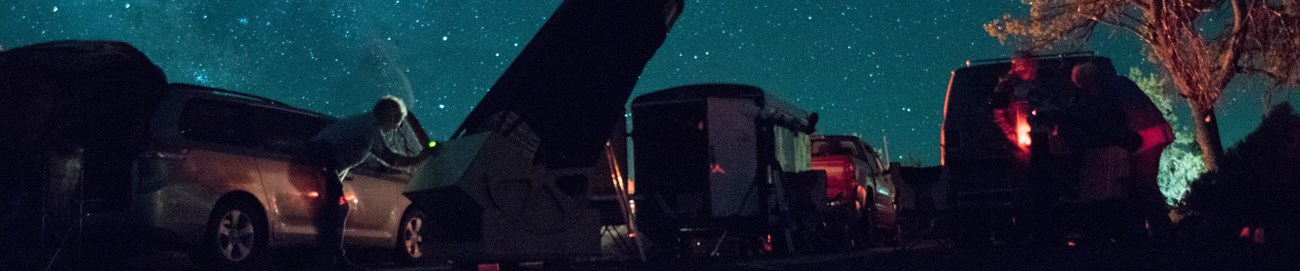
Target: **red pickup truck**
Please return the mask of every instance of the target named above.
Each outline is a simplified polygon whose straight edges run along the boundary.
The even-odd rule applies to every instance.
[[[844,224],[854,236],[849,239],[856,241],[866,240],[866,244],[897,241],[899,231],[897,226],[898,210],[895,183],[880,162],[877,154],[871,147],[856,136],[844,135],[813,135],[811,139],[812,161],[812,169],[825,171],[827,178],[827,198],[829,207],[849,212],[849,222]],[[871,229],[863,232],[864,227]],[[855,244],[856,248],[864,246]]]

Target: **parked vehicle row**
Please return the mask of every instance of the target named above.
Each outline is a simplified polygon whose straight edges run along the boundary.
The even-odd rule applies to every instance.
[[[817,121],[813,115],[753,86],[725,84],[680,86],[636,97],[631,106],[636,179],[637,225],[655,247],[651,251],[665,257],[678,256],[702,257],[830,250],[870,247],[876,241],[897,240],[895,186],[873,152],[856,137],[812,135]]]

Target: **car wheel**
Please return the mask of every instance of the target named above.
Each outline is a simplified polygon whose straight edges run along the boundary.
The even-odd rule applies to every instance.
[[[864,207],[860,209],[860,214],[856,229],[859,231],[856,233],[855,244],[855,248],[871,248],[875,247],[877,242],[876,211],[874,203],[874,193],[867,192],[863,204]]]
[[[423,244],[425,227],[428,219],[426,215],[420,210],[413,208],[409,208],[402,216],[396,236],[397,236],[395,251],[398,261],[409,263],[415,262],[424,257],[424,252],[421,246]]]
[[[261,208],[249,200],[236,198],[231,200],[224,200],[215,207],[209,219],[202,246],[199,252],[205,255],[209,265],[221,269],[246,269],[260,264],[263,257],[267,252],[267,243],[269,234],[266,217]]]
[[[902,239],[902,225],[899,221],[898,217],[901,217],[897,202],[896,200],[890,205],[893,210],[895,219],[889,226],[884,233],[885,235],[883,240],[886,245],[895,247],[899,246]]]

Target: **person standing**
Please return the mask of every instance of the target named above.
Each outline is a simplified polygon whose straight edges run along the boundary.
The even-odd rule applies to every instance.
[[[1026,51],[1017,51],[1011,58],[1011,67],[1008,73],[999,77],[990,104],[993,108],[994,121],[1001,129],[1004,134],[1015,146],[1021,155],[1022,160],[1028,168],[1030,182],[1033,186],[1033,202],[1028,210],[1030,234],[1028,241],[1043,244],[1050,244],[1059,240],[1058,222],[1054,213],[1055,201],[1059,196],[1062,187],[1067,185],[1068,168],[1063,164],[1064,156],[1060,153],[1054,152],[1052,146],[1055,140],[1053,134],[1057,127],[1057,112],[1061,111],[1067,87],[1059,83],[1054,85],[1054,80],[1041,80],[1037,58],[1033,53]]]
[[[343,236],[348,210],[343,193],[343,183],[352,168],[373,157],[377,161],[386,166],[402,166],[418,163],[431,152],[427,149],[415,156],[404,156],[396,152],[386,143],[385,138],[400,136],[399,129],[406,117],[407,110],[402,100],[392,96],[386,96],[378,100],[371,111],[341,119],[328,125],[314,136],[308,143],[307,159],[325,168],[324,192],[320,198],[324,201],[317,211],[316,220],[318,232],[317,237],[323,253],[327,258],[326,264],[330,264],[339,269],[361,269],[347,260],[343,246]]]
[[[1100,64],[1088,62],[1077,65],[1072,69],[1071,80],[1078,88],[1080,94],[1074,104],[1065,111],[1067,125],[1063,125],[1071,148],[1079,152],[1079,187],[1076,195],[1071,199],[1083,207],[1082,217],[1076,221],[1080,223],[1086,237],[1095,240],[1118,239],[1123,229],[1123,180],[1131,175],[1129,156],[1141,146],[1141,137],[1128,130],[1128,122],[1119,96],[1105,83],[1109,80]]]
[[[1112,71],[1104,71],[1103,77],[1106,88],[1114,91],[1125,113],[1127,128],[1141,137],[1142,144],[1129,158],[1132,171],[1129,177],[1122,180],[1128,203],[1136,210],[1127,213],[1134,215],[1128,222],[1130,227],[1139,227],[1146,238],[1164,238],[1172,229],[1172,224],[1168,216],[1168,206],[1158,184],[1160,158],[1164,150],[1175,138],[1171,126],[1159,109],[1143,91],[1129,78],[1117,75]]]

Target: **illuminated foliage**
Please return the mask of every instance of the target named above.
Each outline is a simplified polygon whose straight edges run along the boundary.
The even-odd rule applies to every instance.
[[[1146,74],[1137,68],[1131,68],[1128,77],[1133,80],[1152,101],[1162,113],[1163,117],[1169,122],[1172,127],[1176,137],[1174,142],[1166,148],[1161,158],[1158,179],[1159,187],[1168,204],[1176,206],[1181,204],[1183,198],[1189,191],[1192,181],[1196,180],[1206,169],[1191,134],[1186,124],[1182,123],[1173,110],[1173,101],[1165,89],[1167,81],[1155,74]]]

